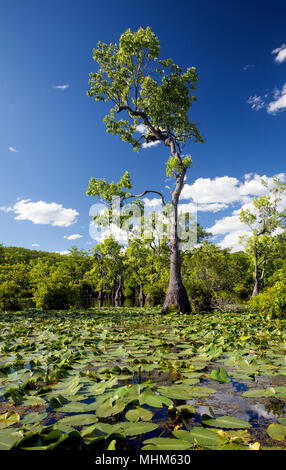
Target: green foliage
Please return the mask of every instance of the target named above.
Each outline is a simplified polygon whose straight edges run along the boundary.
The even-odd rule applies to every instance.
[[[262,292],[259,293],[258,296],[251,298],[248,303],[250,311],[259,315],[271,318],[278,318],[286,316],[286,294],[285,273],[281,269],[280,275],[280,279],[272,286],[267,288]]]
[[[182,253],[182,268],[184,281],[194,312],[210,311],[216,308],[226,311],[233,305],[237,304],[250,295],[249,285],[251,285],[250,262],[249,257],[244,253],[231,253],[226,249],[221,249],[217,246],[213,245],[204,240],[199,246],[191,252]]]
[[[76,303],[78,296],[78,292],[77,287],[70,274],[62,271],[61,267],[53,268],[42,264],[38,264],[32,270],[31,275],[34,285],[33,292],[33,296],[36,306],[36,307],[44,309],[67,309]]]
[[[30,290],[29,281],[29,277],[30,265],[23,263],[16,263],[11,265],[7,263],[0,265],[0,310],[16,310],[20,308],[25,305],[25,299],[31,295]]]
[[[116,135],[133,146],[134,151],[138,151],[142,145],[140,140],[134,135],[137,127],[140,122],[147,126],[149,133],[163,141],[172,136],[179,142],[183,143],[188,139],[203,141],[195,124],[189,121],[188,111],[195,99],[193,93],[198,83],[198,79],[194,67],[187,68],[185,72],[170,59],[164,60],[158,60],[160,49],[160,42],[149,26],[144,30],[141,26],[138,31],[133,32],[129,29],[120,36],[119,45],[115,44],[108,45],[99,41],[96,49],[93,50],[93,57],[98,65],[98,71],[90,74],[88,96],[93,98],[97,101],[111,102],[114,106],[104,120],[107,132]],[[126,111],[127,119],[115,120],[115,115],[123,111]]]
[[[167,160],[166,175],[168,177],[174,177],[180,173],[183,169],[189,169],[192,163],[192,160],[190,156],[185,156],[181,162],[176,158],[171,155],[168,161]]]

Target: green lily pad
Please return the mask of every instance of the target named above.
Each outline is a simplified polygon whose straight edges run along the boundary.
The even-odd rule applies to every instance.
[[[246,421],[234,417],[228,416],[219,416],[214,418],[207,415],[203,415],[201,419],[202,424],[207,425],[213,427],[227,429],[237,429],[250,428],[251,424]]]
[[[20,416],[19,414],[12,411],[13,412],[9,411],[0,415],[0,429],[6,428],[20,421]]]
[[[138,422],[140,418],[143,421],[149,421],[152,419],[153,415],[153,414],[150,410],[143,408],[139,408],[141,407],[133,409],[128,410],[125,416],[128,421],[134,422]]]
[[[28,424],[40,422],[48,416],[48,413],[44,412],[44,413],[31,412],[27,414],[21,419],[21,424],[25,425]]]
[[[209,387],[201,386],[188,386],[183,384],[181,385],[163,386],[158,388],[158,392],[163,395],[173,399],[182,400],[187,400],[193,397],[201,397],[208,396],[213,393],[217,391]]]
[[[67,424],[68,424],[72,426],[82,426],[91,424],[96,422],[99,419],[93,414],[87,414],[83,413],[81,414],[74,415],[70,416],[67,416],[59,420],[58,423]]]
[[[211,373],[211,377],[212,379],[217,381],[221,383],[226,383],[230,381],[230,379],[227,373],[224,369],[220,368],[218,370],[214,369]]]
[[[191,443],[185,440],[180,439],[168,438],[151,438],[153,439],[148,439],[144,441],[143,440],[143,445],[142,450],[171,450],[169,451],[176,450],[184,450],[189,449],[192,445]]]
[[[284,426],[280,424],[273,423],[268,426],[267,431],[268,434],[272,439],[282,441],[285,439],[286,435],[286,426]]]

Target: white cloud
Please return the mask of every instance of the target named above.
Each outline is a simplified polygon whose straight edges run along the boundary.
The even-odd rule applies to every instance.
[[[145,142],[142,144],[142,148],[148,148],[156,146],[162,142],[158,140],[157,141],[153,141],[149,142],[150,143]]]
[[[8,149],[11,153],[12,152],[17,153],[18,151],[15,147],[9,146]]]
[[[83,236],[79,234],[71,234],[73,235],[65,236],[64,237],[65,239],[70,240],[74,240],[82,238]]]
[[[63,90],[69,88],[70,85],[69,84],[66,84],[62,85],[57,85],[53,86],[53,88]]]
[[[56,253],[57,253],[64,256],[66,255],[70,255],[72,253],[68,250],[63,250],[65,251],[56,251]]]
[[[191,199],[195,200],[198,204],[221,203],[227,204],[238,200],[238,189],[239,179],[227,176],[222,177],[217,177],[213,179],[207,178],[198,178],[192,185],[188,184],[184,185],[181,195],[181,199]]]
[[[140,124],[136,127],[136,131],[140,133],[145,135],[147,132],[147,128],[144,124]]]
[[[40,247],[40,245],[36,243],[32,244],[32,247]]]
[[[207,231],[211,232],[215,237],[220,236],[224,236],[222,240],[217,244],[223,248],[230,248],[234,251],[242,250],[242,246],[239,242],[239,237],[250,233],[250,229],[247,224],[240,221],[240,213],[241,209],[252,209],[251,202],[254,196],[260,196],[266,193],[273,185],[272,177],[262,176],[252,173],[244,175],[244,182],[240,182],[234,178],[224,177],[225,188],[227,192],[224,197],[227,203],[227,198],[230,203],[240,203],[240,207],[232,211],[232,214],[215,221],[214,225],[208,228]],[[208,180],[205,187],[210,191],[208,197],[209,204],[206,207],[211,205],[211,201],[215,202],[215,199],[219,200],[222,199],[221,192],[218,184],[215,184],[212,191]],[[276,175],[282,182],[286,182],[286,173],[281,173]],[[281,210],[286,204],[286,194],[281,202]],[[261,180],[267,181],[268,188],[262,185]],[[222,182],[222,178],[215,178],[216,183]],[[199,184],[203,189],[203,180]],[[199,192],[200,186],[195,188]],[[205,192],[202,196],[206,197]]]
[[[223,249],[228,248],[233,252],[239,251],[243,250],[243,246],[240,242],[240,237],[245,235],[249,235],[249,231],[245,231],[241,230],[240,231],[236,231],[231,233],[228,233],[218,245]]]
[[[262,97],[257,95],[253,95],[248,98],[247,103],[250,104],[252,109],[256,111],[257,111],[265,107],[265,102]]]
[[[0,210],[4,210],[5,212],[9,212],[13,211],[16,215],[14,220],[27,220],[32,222],[35,224],[46,224],[54,226],[64,227],[68,227],[76,222],[76,218],[79,214],[76,210],[72,209],[68,209],[64,208],[61,204],[53,203],[47,203],[43,201],[32,202],[29,198],[26,200],[21,200],[12,207],[1,207]]]
[[[142,201],[143,201],[145,206],[148,207],[158,207],[162,205],[162,200],[158,198],[153,198],[151,199],[147,198],[143,198]]]
[[[276,55],[276,57],[274,59],[275,62],[281,63],[286,60],[286,46],[284,43],[281,47],[277,48],[272,51],[272,54]]]
[[[279,111],[285,110],[286,106],[286,83],[285,83],[281,90],[276,90],[274,96],[274,100],[268,104],[267,108],[267,112],[270,114],[275,114]]]
[[[259,196],[267,192],[267,188],[264,187],[261,182],[262,179],[267,182],[270,188],[272,183],[272,178],[265,175],[261,176],[254,173],[249,173],[244,176],[244,181],[240,182],[238,178],[226,176],[212,178],[198,178],[192,185],[188,184],[184,185],[181,195],[181,199],[191,199],[197,202],[198,206],[198,210],[206,212],[206,211],[215,212],[222,209],[226,209],[229,204],[238,203],[245,203],[249,202],[250,198],[254,196]],[[275,175],[283,181],[286,181],[286,172]]]

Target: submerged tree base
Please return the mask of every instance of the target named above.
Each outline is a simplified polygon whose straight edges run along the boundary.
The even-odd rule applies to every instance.
[[[181,284],[177,284],[169,287],[166,296],[161,312],[163,315],[171,311],[176,312],[191,313],[191,307],[185,287]]]

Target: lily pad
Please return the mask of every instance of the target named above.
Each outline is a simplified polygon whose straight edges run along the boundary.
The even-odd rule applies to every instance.
[[[189,449],[192,445],[190,442],[182,439],[166,438],[151,438],[153,439],[148,439],[144,441],[143,440],[143,445],[142,450],[171,450],[169,451],[176,450],[184,450]]]
[[[207,425],[213,427],[227,429],[237,429],[250,428],[251,424],[246,421],[234,417],[228,416],[219,416],[214,418],[207,415],[203,415],[201,419],[202,424]]]

